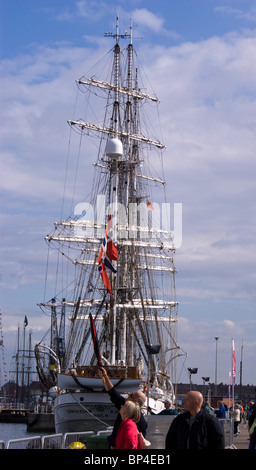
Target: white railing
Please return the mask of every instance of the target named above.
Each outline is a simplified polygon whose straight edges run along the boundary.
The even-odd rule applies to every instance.
[[[4,441],[0,441],[0,449],[64,449],[68,448],[71,443],[78,441],[84,436],[108,435],[112,433],[112,428],[107,428],[106,430],[100,431],[96,434],[92,431],[76,432],[61,434],[62,433],[40,436],[38,436],[9,440],[5,446]]]
[[[233,436],[234,438],[233,429],[233,419],[231,418],[221,419],[223,418],[218,418],[218,419],[221,423],[223,427],[225,442],[225,448],[231,448],[233,445]]]
[[[54,434],[41,436],[37,436],[18,439],[13,439],[8,441],[6,445],[5,445],[4,441],[0,441],[0,450],[3,449],[65,449],[69,447],[72,442],[76,442],[81,440],[83,436],[104,435],[108,435],[112,433],[112,428],[108,428],[105,430],[95,433],[92,431],[77,432],[73,432],[62,434]],[[219,419],[223,426],[224,433],[225,439],[225,448],[231,448],[233,445],[233,419]],[[163,435],[164,433],[159,432],[151,434]]]
[[[87,431],[85,432],[72,432],[64,434],[63,439],[63,447],[61,448],[68,448],[71,443],[79,441],[82,437],[87,435],[88,436],[94,435],[96,434],[92,431]]]
[[[7,410],[11,410],[26,411],[28,407],[27,404],[18,402],[5,402],[7,403],[2,403],[0,404],[0,408]]]
[[[31,410],[32,412],[40,414],[48,413],[52,413],[53,411],[53,405],[49,404],[44,404],[46,405],[40,404],[35,404],[33,408]]]
[[[31,404],[29,405],[25,403],[15,402],[9,402],[5,403],[0,403],[0,409],[18,411],[27,411],[37,413],[51,413],[53,410],[53,405],[51,404]]]
[[[18,439],[9,440],[5,448],[8,449],[41,449],[42,447],[42,441],[41,436],[33,436],[35,437],[30,437]]]
[[[60,434],[54,434],[50,435],[42,436],[41,441],[42,449],[60,449],[62,448],[63,440],[63,434],[59,433]]]

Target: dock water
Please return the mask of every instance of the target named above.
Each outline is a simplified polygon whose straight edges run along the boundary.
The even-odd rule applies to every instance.
[[[27,429],[28,431],[39,432],[37,431],[49,432],[49,431],[53,432],[55,431],[54,418],[54,414],[52,413],[28,413],[27,418]]]

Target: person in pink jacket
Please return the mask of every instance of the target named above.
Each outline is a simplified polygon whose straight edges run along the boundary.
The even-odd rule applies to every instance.
[[[122,421],[118,429],[116,437],[116,449],[138,449],[138,429],[136,424],[140,418],[140,413],[141,413],[139,404],[131,401],[127,401],[121,406],[120,411]]]

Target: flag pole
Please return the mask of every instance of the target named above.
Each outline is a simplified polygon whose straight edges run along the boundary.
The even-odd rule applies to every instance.
[[[233,342],[234,342],[232,338],[231,351],[231,357],[232,377],[231,376],[232,384],[232,410],[234,410],[234,372],[233,355]]]
[[[236,364],[235,351],[235,347],[234,340],[232,337],[232,359],[231,357],[232,365],[232,408],[234,411],[234,389],[236,374]]]
[[[228,398],[229,402],[228,400],[229,406],[229,410],[231,406],[230,400],[231,402],[231,392],[230,394],[231,390],[231,371],[229,371],[229,378],[228,393]]]

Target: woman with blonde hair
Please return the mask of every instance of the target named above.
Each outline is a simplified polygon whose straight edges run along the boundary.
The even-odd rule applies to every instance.
[[[138,449],[138,431],[136,423],[140,420],[140,416],[141,412],[139,404],[131,401],[127,401],[120,407],[120,413],[122,420],[117,433],[116,440],[116,449]]]

